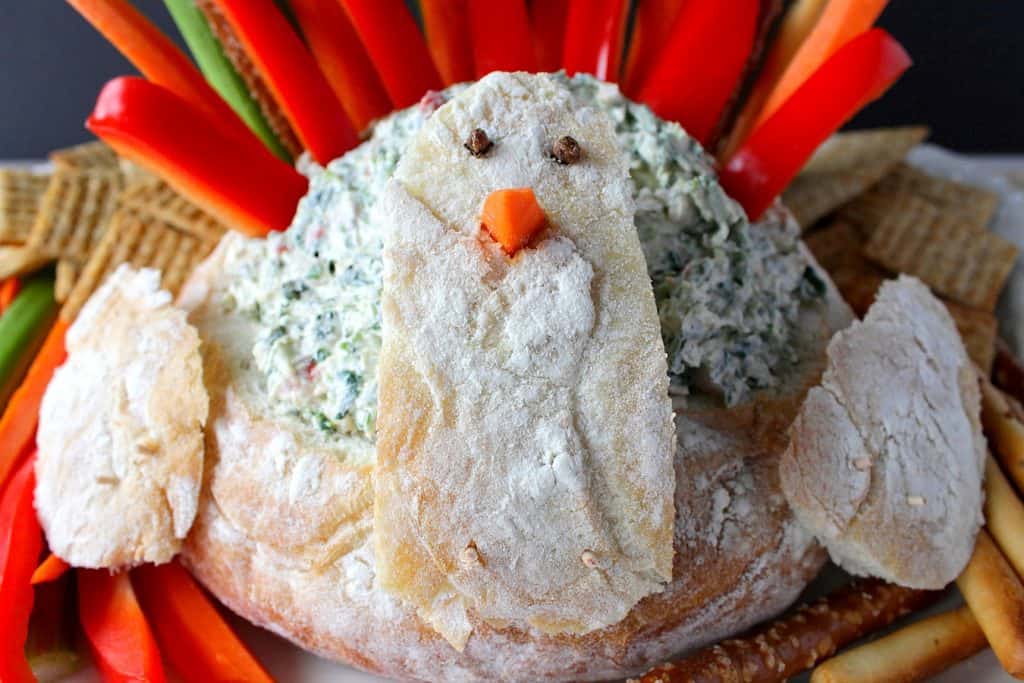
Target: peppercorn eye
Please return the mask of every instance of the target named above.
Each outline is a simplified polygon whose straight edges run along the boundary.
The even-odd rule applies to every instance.
[[[469,135],[464,145],[467,150],[475,157],[479,158],[485,156],[493,147],[493,143],[485,131],[480,128],[475,128]]]
[[[562,136],[553,144],[551,152],[551,158],[561,165],[569,165],[577,163],[582,158],[582,150],[578,142],[572,136]]]

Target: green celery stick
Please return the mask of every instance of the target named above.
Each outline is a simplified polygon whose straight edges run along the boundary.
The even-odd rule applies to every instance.
[[[52,275],[36,275],[28,281],[7,310],[0,317],[0,406],[5,406],[10,396],[19,384],[45,338],[56,316],[58,307],[54,297],[54,281]]]
[[[205,17],[193,0],[163,0],[205,77],[213,87],[275,155],[290,163],[291,158],[266,121],[257,102],[253,99],[241,77],[224,54]]]

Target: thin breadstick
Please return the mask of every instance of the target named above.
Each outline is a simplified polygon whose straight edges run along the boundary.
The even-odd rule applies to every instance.
[[[988,644],[984,634],[968,607],[957,609],[916,622],[880,639],[852,649],[825,662],[815,669],[810,679],[811,683],[910,683],[927,679],[970,657],[986,648]]]
[[[657,667],[640,678],[641,683],[669,683],[697,681],[704,683],[743,681],[750,683],[772,683],[784,680],[810,668],[842,647],[893,622],[898,618],[926,605],[938,596],[937,592],[908,589],[873,579],[858,580],[811,604],[803,606],[790,616],[774,622],[764,629],[744,638],[728,640],[696,652],[685,659]]]
[[[1016,486],[1019,491],[1024,491],[1024,424],[1018,418],[1009,399],[984,378],[981,382],[982,398],[982,421],[986,435],[994,448],[995,454],[1010,479]]]
[[[957,580],[957,584],[964,598],[982,629],[991,647],[1005,670],[1014,677],[1024,677],[1024,586],[986,531],[981,530],[978,535],[974,552],[966,568]]]
[[[990,454],[986,461],[986,497],[984,511],[988,531],[1006,558],[1019,576],[1024,576],[1024,505],[1003,473],[995,459]]]

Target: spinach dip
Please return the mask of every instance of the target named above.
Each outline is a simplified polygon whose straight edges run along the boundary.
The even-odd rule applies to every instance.
[[[658,307],[673,393],[708,392],[720,395],[727,405],[741,404],[753,391],[775,386],[780,365],[794,362],[791,341],[801,303],[821,296],[824,287],[799,251],[797,230],[782,211],[770,211],[763,221],[750,226],[742,209],[725,194],[717,181],[710,157],[678,125],[660,120],[647,107],[626,100],[615,87],[587,76],[559,77],[582,103],[602,108],[612,119],[624,150],[631,154],[631,176],[637,208],[635,223],[646,257]],[[373,208],[408,142],[431,113],[465,86],[454,86],[378,122],[369,141],[323,168],[305,161],[302,166],[311,184],[288,231],[245,241],[231,262],[227,296],[231,307],[255,321],[258,332],[252,354],[273,406],[327,435],[374,439],[377,404],[377,367],[381,343],[382,231],[373,219]]]

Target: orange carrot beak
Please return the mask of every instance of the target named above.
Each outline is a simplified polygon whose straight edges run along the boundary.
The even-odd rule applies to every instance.
[[[481,219],[483,226],[494,239],[501,244],[508,255],[513,255],[520,249],[528,244],[531,240],[546,224],[546,216],[539,204],[531,188],[500,189],[491,193],[484,202]]]

